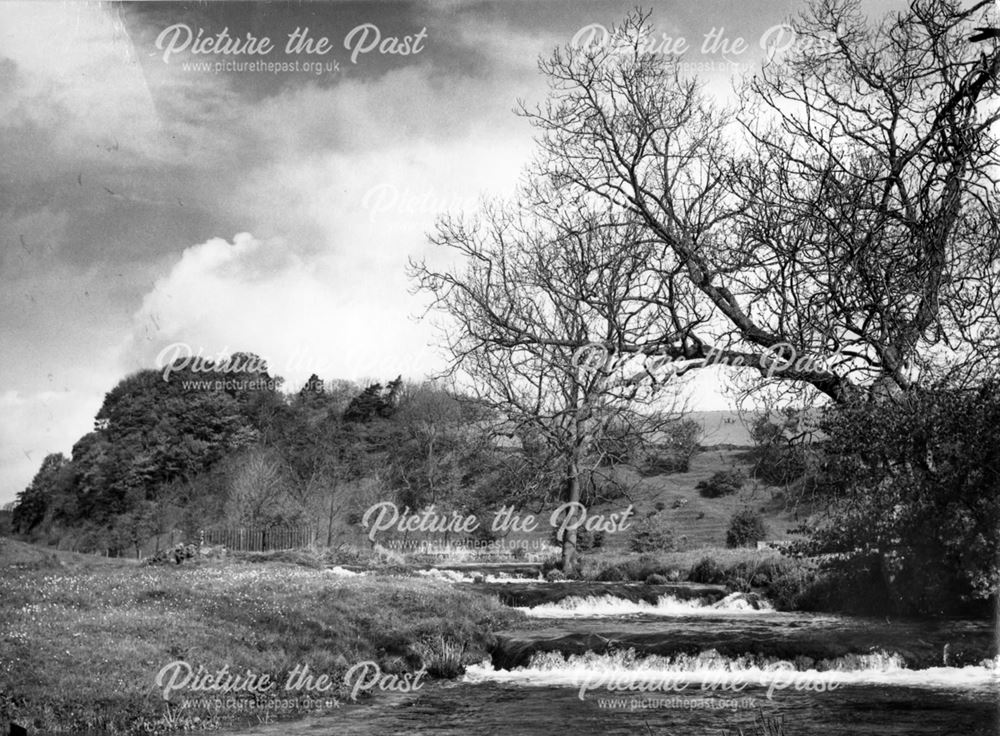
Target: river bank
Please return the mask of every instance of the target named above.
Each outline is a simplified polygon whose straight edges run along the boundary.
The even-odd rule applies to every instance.
[[[493,733],[486,726],[522,718],[518,702],[538,717],[523,733],[569,732],[599,721],[608,733],[633,733],[651,723],[688,726],[691,734],[754,726],[753,707],[807,724],[788,733],[824,733],[857,709],[892,707],[887,687],[904,713],[894,716],[914,733],[965,705],[973,709],[967,733],[991,733],[986,703],[996,692],[996,643],[989,620],[897,621],[776,609],[761,584],[788,567],[776,551],[700,551],[659,557],[589,557],[590,580],[546,581],[538,566],[494,571],[459,565],[450,570],[425,570],[392,564],[359,572],[323,564],[322,556],[308,551],[205,560],[158,566],[50,552],[2,539],[7,564],[0,579],[0,729],[10,720],[28,726],[29,733],[128,734],[223,728],[247,736],[261,736],[287,726],[289,733],[405,733],[447,721],[446,733]],[[572,694],[582,681],[606,671],[624,682],[638,675],[681,682],[687,692],[609,691],[582,702]],[[837,677],[845,696],[788,691],[777,704],[759,693],[773,670]],[[732,688],[704,693],[699,689],[721,677],[728,682],[750,678],[751,693]],[[226,693],[210,687],[240,674],[245,680]],[[264,693],[252,690],[264,675],[272,685]],[[714,569],[719,579],[690,581]],[[621,568],[627,576],[593,574]]]
[[[12,721],[29,728],[29,733],[85,733],[132,734],[196,728],[200,730],[245,721],[337,707],[346,697],[344,675],[354,666],[372,662],[386,678],[381,684],[402,686],[405,676],[426,667],[426,679],[458,675],[466,664],[482,661],[491,647],[493,633],[523,617],[492,598],[436,579],[375,573],[362,577],[278,562],[250,563],[231,561],[195,565],[147,566],[76,556],[77,564],[54,557],[46,562],[6,566],[0,579],[0,729]],[[179,661],[213,675],[226,665],[232,673],[266,675],[277,686],[266,696],[241,690],[239,707],[218,707],[218,691],[185,689],[185,694],[209,696],[180,703],[176,691],[167,702],[155,679],[162,669]],[[333,685],[324,690],[301,687],[289,692],[283,687],[296,667],[307,666],[313,676],[328,675]]]

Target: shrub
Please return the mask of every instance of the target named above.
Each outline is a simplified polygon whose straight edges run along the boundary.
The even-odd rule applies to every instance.
[[[730,469],[714,473],[709,479],[699,482],[696,487],[702,497],[709,498],[715,498],[733,494],[739,491],[745,483],[745,477],[742,472],[737,469]]]
[[[960,371],[940,383],[832,409],[825,414],[823,426],[830,439],[827,445],[826,481],[834,499],[832,521],[815,533],[815,553],[836,555],[829,566],[839,587],[846,587],[843,597],[874,611],[911,615],[969,613],[988,609],[1000,582],[1000,495],[996,491],[996,465],[1000,452],[1000,383],[994,379],[966,384]]]
[[[463,673],[465,668],[464,658],[466,653],[466,645],[440,635],[413,643],[410,648],[413,655],[417,657],[429,675],[446,678],[452,678],[457,677]]]
[[[595,577],[596,580],[602,582],[625,582],[630,579],[623,565],[612,565],[601,570]]]
[[[690,467],[691,458],[696,454],[702,433],[702,426],[691,418],[675,422],[664,430],[665,439],[655,450],[648,453],[644,465],[643,472],[648,475],[653,474],[679,472],[687,472]]]
[[[803,560],[789,560],[775,571],[768,583],[768,597],[778,610],[820,610],[823,606],[823,582],[816,565]]]
[[[723,583],[726,578],[725,572],[719,564],[712,557],[704,557],[692,567],[688,575],[688,580],[692,582],[707,584],[716,584]]]
[[[540,571],[543,577],[551,570],[561,570],[562,563],[560,556],[554,555],[542,560]]]
[[[641,552],[672,551],[676,546],[674,532],[660,513],[655,513],[632,525],[629,541],[629,546],[632,551]]]
[[[745,508],[732,515],[726,537],[727,548],[752,546],[766,538],[767,532],[761,515],[757,512],[750,508]]]
[[[668,583],[668,578],[662,574],[654,573],[645,578],[645,583],[651,585],[662,585]]]
[[[645,581],[652,575],[657,575],[669,577],[671,569],[653,555],[643,555],[602,569],[594,578],[600,582]]]

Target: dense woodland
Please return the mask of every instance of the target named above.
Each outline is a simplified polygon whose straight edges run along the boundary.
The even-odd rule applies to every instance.
[[[219,375],[182,369],[169,374],[149,368],[124,379],[107,394],[91,431],[75,444],[69,459],[59,453],[47,456],[33,481],[19,496],[13,510],[12,530],[33,539],[77,550],[131,554],[150,537],[178,528],[194,539],[198,530],[217,525],[266,527],[307,524],[316,528],[318,542],[333,545],[352,538],[365,508],[387,499],[417,510],[434,504],[439,510],[481,515],[504,504],[533,508],[561,496],[560,479],[543,442],[469,396],[431,383],[408,384],[399,379],[360,387],[348,381],[325,382],[315,375],[295,394],[275,389],[283,383],[263,371],[225,372],[225,388],[205,387]],[[594,465],[609,472],[588,483],[586,501],[615,492],[613,464],[630,459],[625,436]],[[697,441],[697,427],[678,418],[672,432],[662,435],[661,443],[683,438],[676,448],[662,447],[665,452],[689,457]],[[237,353],[225,365],[253,365]]]

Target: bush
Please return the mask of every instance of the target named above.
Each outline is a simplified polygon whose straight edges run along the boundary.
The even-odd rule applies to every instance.
[[[692,582],[707,584],[719,584],[725,582],[726,578],[725,572],[719,564],[712,557],[704,557],[692,567],[688,575],[688,580]]]
[[[726,543],[729,548],[739,547],[754,546],[757,542],[766,539],[767,533],[762,517],[759,513],[750,508],[745,508],[732,515],[726,537]]]
[[[664,563],[652,555],[643,555],[602,569],[595,577],[596,581],[607,582],[640,581],[645,581],[652,575],[664,576],[669,580],[672,573],[677,577],[675,572]]]
[[[629,541],[629,546],[632,551],[643,552],[672,551],[676,546],[674,532],[660,513],[655,513],[632,525]]]
[[[551,570],[561,570],[562,564],[561,557],[557,555],[548,557],[541,561],[541,566],[540,571],[542,576],[544,576]]]
[[[824,583],[815,564],[800,560],[789,560],[772,575],[768,585],[768,597],[777,609],[785,611],[800,610],[821,610],[824,606]]]
[[[686,419],[674,423],[665,430],[665,440],[652,451],[648,452],[644,466],[643,471],[646,475],[689,471],[691,458],[697,453],[702,433],[702,427],[697,421]]]
[[[465,665],[466,646],[462,643],[449,639],[439,633],[437,636],[413,643],[410,648],[413,655],[417,657],[430,675],[445,678],[455,678],[464,673]]]
[[[601,570],[595,577],[596,580],[602,582],[625,582],[631,580],[624,565],[612,565]]]
[[[739,491],[745,483],[745,477],[742,472],[737,469],[724,470],[715,473],[707,480],[699,482],[696,487],[702,497],[709,498],[715,498],[733,494]]]
[[[823,426],[828,435],[826,481],[834,498],[832,521],[816,532],[814,553],[836,555],[830,567],[839,587],[854,586],[842,596],[873,611],[910,615],[970,613],[987,610],[1000,582],[1000,495],[996,491],[996,465],[1000,450],[1000,381],[985,381],[969,386],[961,383],[960,372],[941,383],[828,410]]]

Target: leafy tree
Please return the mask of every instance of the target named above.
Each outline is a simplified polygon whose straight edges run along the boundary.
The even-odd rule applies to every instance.
[[[345,421],[361,423],[369,422],[376,419],[383,419],[391,417],[398,402],[399,391],[402,386],[402,380],[401,375],[384,387],[379,383],[370,384],[357,396],[350,403],[345,410],[343,417]]]
[[[253,421],[272,420],[284,400],[274,387],[281,384],[241,358],[236,371],[207,380],[204,374],[179,367],[166,381],[161,371],[145,370],[127,377],[109,391],[95,419],[95,428],[74,445],[71,461],[48,458],[34,486],[27,488],[17,506],[19,523],[29,529],[40,521],[38,515],[44,507],[49,524],[79,525],[85,520],[94,527],[89,538],[96,544],[113,547],[120,542],[134,548],[138,532],[165,525],[168,507],[158,504],[167,488],[187,483],[229,455],[256,442],[262,433]],[[203,382],[220,379],[220,385]],[[108,534],[96,533],[102,527]]]
[[[863,605],[906,613],[948,613],[980,603],[994,595],[1000,582],[1000,538],[1000,493],[1000,384],[995,380],[960,386],[952,377],[931,387],[884,395],[871,401],[829,411],[823,425],[831,437],[826,448],[829,463],[824,485],[832,505],[830,516],[815,533],[815,552],[837,554],[834,570],[844,580],[866,577]]]
[[[491,450],[485,429],[486,413],[479,403],[428,383],[403,388],[393,420],[398,432],[398,441],[391,453],[389,481],[400,493],[400,501],[413,508],[421,508],[427,505],[466,501],[481,472],[489,462],[484,456]]]
[[[747,479],[738,468],[715,472],[711,477],[698,483],[696,488],[703,497],[712,498],[735,494],[741,489]]]
[[[735,547],[754,546],[757,542],[766,540],[767,532],[763,519],[760,514],[749,507],[745,507],[731,517],[726,536],[726,547]]]
[[[52,514],[56,496],[65,491],[69,477],[69,461],[60,453],[53,453],[45,457],[39,470],[28,487],[19,493],[12,513],[11,524],[14,532],[26,535],[41,524],[48,514]]]

